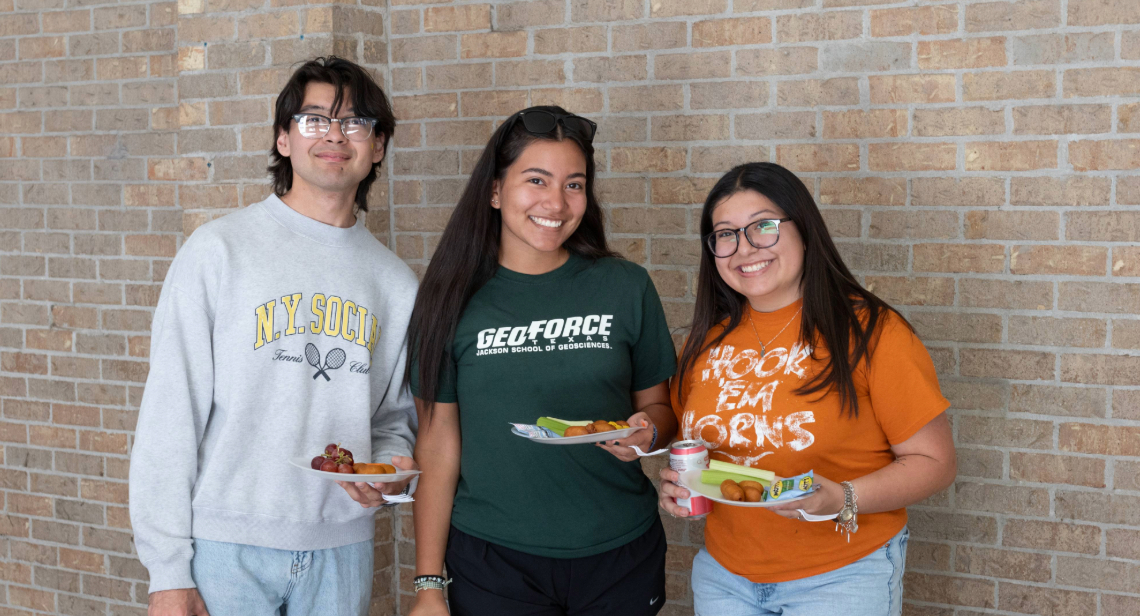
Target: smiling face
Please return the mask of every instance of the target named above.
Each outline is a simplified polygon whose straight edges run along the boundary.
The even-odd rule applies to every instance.
[[[343,134],[339,123],[334,122],[324,138],[310,139],[300,135],[297,123],[292,121],[288,132],[281,132],[277,138],[277,148],[281,155],[289,158],[293,171],[293,183],[290,192],[322,192],[354,195],[358,185],[369,173],[373,165],[380,162],[384,157],[383,137],[374,135],[364,141],[350,141]],[[345,118],[354,116],[351,93],[346,88],[341,105],[334,116],[332,106],[336,93],[335,86],[325,83],[311,82],[306,85],[304,98],[299,113],[311,113],[333,118]]]
[[[586,210],[586,158],[578,145],[572,140],[555,141],[540,139],[527,146],[505,173],[501,180],[496,180],[491,205],[500,210],[502,219],[500,263],[511,270],[529,273],[548,271],[566,259],[567,253],[562,246],[578,227]]]
[[[778,240],[774,246],[759,249],[752,246],[740,232],[738,239],[738,248],[735,254],[724,258],[713,257],[718,272],[725,283],[748,299],[754,309],[764,312],[770,312],[791,304],[802,296],[801,286],[804,260],[804,243],[799,231],[792,221],[780,223]],[[738,229],[761,219],[781,219],[787,216],[776,204],[756,191],[744,190],[733,194],[714,207],[711,214],[713,230]]]

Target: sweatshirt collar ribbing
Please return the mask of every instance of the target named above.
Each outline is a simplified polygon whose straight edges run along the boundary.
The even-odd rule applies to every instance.
[[[356,222],[352,227],[342,228],[320,222],[304,215],[291,208],[275,195],[271,195],[258,205],[272,218],[293,232],[323,244],[338,246],[349,244],[355,236],[364,230],[364,222],[362,216],[356,215]]]

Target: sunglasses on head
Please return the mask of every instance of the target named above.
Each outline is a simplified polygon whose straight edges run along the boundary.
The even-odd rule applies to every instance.
[[[592,141],[597,129],[597,123],[577,115],[559,113],[542,109],[527,109],[517,113],[513,121],[519,121],[529,133],[537,135],[546,135],[554,131],[559,123],[566,129],[581,134],[588,141]],[[508,128],[504,133],[510,132]]]

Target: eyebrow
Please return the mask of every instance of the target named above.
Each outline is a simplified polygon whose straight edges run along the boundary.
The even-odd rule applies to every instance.
[[[522,173],[536,173],[553,179],[553,174],[546,170],[539,168],[532,167],[519,172]],[[568,176],[567,179],[580,178],[586,178],[585,174],[581,172],[577,172]]]
[[[774,215],[776,214],[773,211],[768,209],[764,209],[755,213],[748,218],[750,222],[763,214]],[[727,221],[721,221],[714,224],[714,228],[720,227],[722,225],[730,225],[734,224],[728,221]]]

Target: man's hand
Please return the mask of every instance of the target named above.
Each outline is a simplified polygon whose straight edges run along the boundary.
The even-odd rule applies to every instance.
[[[149,599],[148,616],[210,616],[197,588],[186,588],[161,591],[150,594]]]
[[[357,482],[353,483],[341,481],[337,482],[348,494],[351,498],[365,508],[373,508],[385,504],[382,494],[394,495],[402,492],[413,478],[409,477],[401,481],[386,483],[375,483]],[[411,457],[393,456],[392,465],[401,470],[418,470],[419,466]]]

